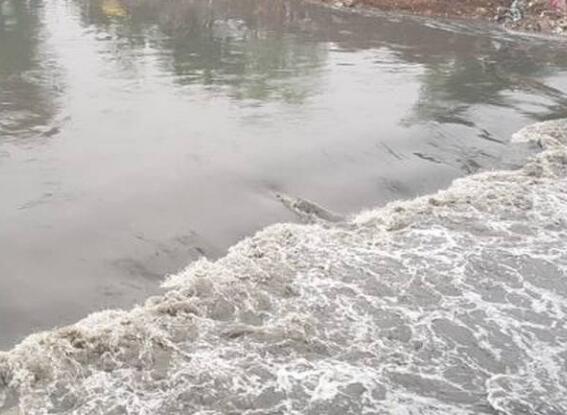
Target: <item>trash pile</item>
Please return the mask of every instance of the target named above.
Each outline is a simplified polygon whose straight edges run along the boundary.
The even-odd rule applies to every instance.
[[[508,10],[500,8],[496,18],[497,21],[503,23],[508,29],[535,32],[541,32],[559,34],[563,34],[567,32],[567,0],[514,0]]]

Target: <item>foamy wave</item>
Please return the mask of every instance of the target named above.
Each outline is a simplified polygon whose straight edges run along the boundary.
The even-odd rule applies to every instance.
[[[0,354],[0,413],[5,414],[373,414],[526,414],[559,415],[567,413],[567,329],[564,324],[567,311],[567,150],[567,122],[562,120],[533,125],[514,136],[543,150],[520,170],[483,173],[455,181],[447,191],[405,202],[398,202],[334,223],[319,220],[309,225],[277,224],[232,247],[225,257],[215,262],[200,260],[166,281],[167,293],[147,300],[145,304],[132,310],[97,313],[72,326],[31,336],[8,353]]]

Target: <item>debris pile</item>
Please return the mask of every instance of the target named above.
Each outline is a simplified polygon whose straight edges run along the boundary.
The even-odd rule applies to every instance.
[[[463,0],[459,1],[449,0],[322,0],[340,7],[359,7],[370,6],[386,11],[400,12],[428,16],[435,16],[456,18],[481,19],[496,22],[511,30],[519,30],[523,31],[562,34],[567,32],[567,0]]]
[[[507,28],[526,31],[562,34],[567,33],[567,4],[566,0],[534,0],[530,1],[522,0],[514,0],[511,5],[508,14],[499,15],[497,20],[503,22]]]

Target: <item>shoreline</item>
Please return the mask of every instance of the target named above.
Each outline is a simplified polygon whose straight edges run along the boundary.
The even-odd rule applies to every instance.
[[[539,33],[549,35],[567,35],[567,6],[563,0],[538,0],[527,3],[520,0],[472,0],[458,3],[449,0],[318,0],[317,1],[334,7],[395,13],[426,17],[456,19],[468,21],[478,21],[495,24],[508,30],[529,33]]]

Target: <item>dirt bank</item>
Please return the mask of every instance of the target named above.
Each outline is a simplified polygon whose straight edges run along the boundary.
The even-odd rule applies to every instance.
[[[499,23],[510,29],[561,34],[567,33],[567,9],[565,0],[462,0],[458,1],[452,0],[322,0],[339,6],[352,7],[359,7],[370,6],[386,11],[393,11],[430,16],[437,16],[457,18],[481,19]]]

